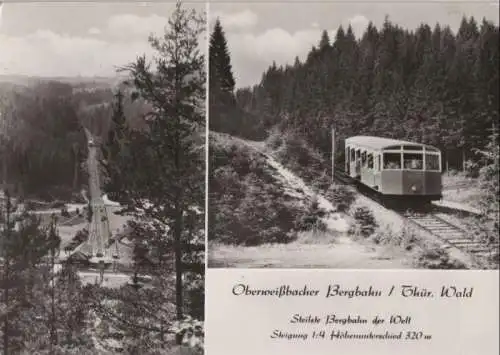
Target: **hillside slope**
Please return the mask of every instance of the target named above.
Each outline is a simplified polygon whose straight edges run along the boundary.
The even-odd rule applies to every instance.
[[[210,133],[210,152],[211,159],[210,172],[210,191],[209,210],[213,214],[209,224],[209,267],[273,267],[296,268],[300,267],[331,268],[410,268],[403,255],[389,254],[386,249],[378,248],[348,237],[348,232],[351,221],[345,214],[335,212],[336,206],[308,186],[304,181],[263,151],[263,143],[248,141],[218,133]],[[297,226],[313,201],[325,212],[321,219],[326,228],[322,229],[301,230]],[[252,243],[244,243],[249,239],[241,240],[241,232],[250,227],[243,223],[251,223],[252,227],[247,233],[256,233],[259,237],[248,235]],[[290,221],[286,223],[277,215],[274,209],[287,210]],[[240,202],[235,201],[235,185],[241,190],[237,196],[241,198]],[[277,238],[276,235],[287,235],[287,238]],[[230,229],[238,225],[233,235]],[[259,190],[261,194],[254,194],[255,190]]]

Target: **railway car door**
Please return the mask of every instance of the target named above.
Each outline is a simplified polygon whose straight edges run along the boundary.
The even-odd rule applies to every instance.
[[[350,150],[348,146],[346,146],[345,149],[345,155],[344,168],[347,175],[349,175],[350,156]]]
[[[355,160],[355,178],[359,178],[361,175],[361,151],[360,149],[356,149],[355,154],[356,159]]]
[[[355,149],[351,147],[350,150],[349,169],[348,175],[351,177],[355,177],[356,171],[356,153]]]
[[[374,160],[373,165],[374,163],[373,170],[373,184],[374,188],[379,189],[380,189],[381,179],[381,156],[379,153],[375,153],[374,156]]]
[[[374,159],[374,155],[371,151],[367,153],[366,162],[367,172],[366,176],[366,180],[367,184],[371,187],[375,186],[375,172]]]

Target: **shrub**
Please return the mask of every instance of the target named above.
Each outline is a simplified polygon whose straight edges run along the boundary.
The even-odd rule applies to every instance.
[[[484,151],[477,151],[481,156],[481,167],[479,171],[479,185],[481,192],[480,209],[482,213],[477,219],[482,235],[482,239],[490,243],[499,243],[499,239],[498,232],[500,224],[500,201],[498,197],[500,194],[500,164],[499,160],[500,152],[500,148],[498,144],[498,131],[495,130],[490,137],[490,141]]]
[[[78,231],[77,232],[73,238],[73,242],[80,244],[87,240],[89,236],[89,233],[87,229],[83,229]]]
[[[336,208],[338,212],[347,212],[356,199],[356,193],[351,187],[343,185],[331,185],[329,189],[328,189],[326,193],[326,197]]]
[[[219,134],[211,135],[213,143],[210,147],[210,172],[209,187],[210,205],[208,218],[211,226],[209,230],[209,239],[221,243],[252,246],[267,243],[287,243],[293,241],[296,237],[294,230],[296,216],[301,212],[297,203],[285,193],[283,187],[275,177],[267,164],[265,156],[232,139]]]
[[[330,175],[324,171],[323,173],[319,175],[312,181],[312,185],[314,189],[321,192],[326,191],[330,188],[332,184],[332,180],[331,175]]]
[[[182,346],[186,349],[189,355],[200,355],[204,353],[204,326],[202,321],[199,321],[188,316],[184,320],[175,322],[172,330],[176,333],[176,337],[178,337]]]
[[[222,243],[246,245],[257,245],[265,243],[288,243],[294,239],[293,229],[295,217],[300,211],[288,198],[278,184],[268,184],[252,173],[242,180],[234,179],[225,179],[226,185],[225,193],[218,193],[212,206],[209,210],[212,228],[209,237]],[[236,185],[227,184],[231,182]],[[218,185],[223,181],[219,180]],[[225,175],[216,175],[220,177]]]
[[[400,247],[408,251],[413,250],[415,246],[419,244],[419,238],[409,226],[405,225],[400,233],[394,233],[391,229],[389,225],[384,228],[380,228],[373,234],[371,238],[375,244],[387,245],[391,245],[395,246]]]
[[[230,166],[241,175],[246,175],[252,172],[252,153],[248,147],[245,147],[237,150],[235,149],[232,153]]]
[[[496,270],[499,268],[500,254],[500,250],[499,252],[498,248],[490,254],[487,258],[488,266],[488,268]]]
[[[405,226],[402,231],[401,235],[402,235],[401,239],[401,243],[400,245],[409,251],[414,249],[415,245],[419,244],[419,237],[415,234],[413,230],[407,226]]]
[[[243,182],[246,192],[244,199],[240,200],[238,206],[234,209],[230,211],[229,224],[233,240],[239,240],[240,244],[251,245],[257,245],[265,243],[287,243],[293,240],[293,233],[291,232],[294,227],[294,220],[299,211],[292,203],[287,202],[282,190],[276,185],[271,185],[263,184],[261,180],[252,175]]]
[[[259,233],[257,242],[255,245],[266,243],[275,243],[286,244],[291,242],[295,240],[297,236],[294,230],[292,229],[287,230],[283,229],[278,226],[274,226],[264,229]]]
[[[308,144],[304,138],[300,137],[300,135],[293,132],[284,132],[281,134],[283,141],[283,145],[280,150],[276,153],[277,158],[287,167],[299,175],[308,182],[314,181],[319,175],[327,169],[321,154],[310,146]]]
[[[71,216],[66,206],[64,205],[61,209],[61,216],[65,217],[67,218]]]
[[[378,225],[377,224],[372,212],[368,208],[364,207],[359,207],[355,209],[353,216],[356,223],[351,228],[351,234],[358,234],[366,238],[374,233]]]
[[[388,244],[393,245],[398,245],[399,242],[398,237],[390,228],[390,226],[386,226],[383,228],[379,227],[376,231],[371,237],[371,239],[375,244],[386,245]]]
[[[269,136],[267,140],[267,144],[271,149],[276,150],[282,146],[284,142],[283,141],[282,133],[281,132],[277,130],[273,130],[271,134]]]
[[[309,204],[309,208],[298,216],[295,222],[295,228],[299,231],[326,231],[326,224],[321,219],[326,215],[326,211],[319,207],[319,202],[315,199]]]
[[[470,160],[467,160],[465,163],[465,169],[464,169],[466,173],[465,176],[469,178],[475,178],[479,177],[480,172],[480,168],[479,164]]]
[[[451,258],[449,254],[446,250],[437,248],[433,249],[428,249],[421,252],[416,261],[417,268],[434,269],[467,269],[466,265],[460,261],[456,259]]]

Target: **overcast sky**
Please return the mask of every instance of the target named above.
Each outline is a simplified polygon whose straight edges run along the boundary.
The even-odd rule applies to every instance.
[[[111,3],[95,2],[72,3],[42,2],[4,3],[0,10],[0,74],[16,74],[40,76],[114,76],[116,67],[129,63],[139,55],[152,53],[147,39],[151,32],[161,34],[174,8],[175,3],[119,3],[115,2]],[[195,7],[203,11],[207,7],[203,4],[192,5],[188,7]]]
[[[392,22],[413,30],[423,21],[433,26],[436,22],[449,25],[455,31],[458,27],[463,15],[474,16],[479,22],[484,17],[498,24],[498,3],[490,2],[469,1],[465,3],[449,2],[423,2],[399,0],[391,2],[376,1],[366,2],[347,1],[334,3],[309,3],[305,2],[257,3],[246,2],[232,3],[210,3],[210,29],[212,29],[215,18],[219,17],[227,37],[237,88],[258,83],[264,70],[275,60],[277,64],[293,63],[295,56],[304,59],[312,45],[318,45],[322,29],[328,30],[333,40],[337,27],[342,24],[346,27],[350,23],[359,37],[370,20],[378,27],[382,24],[386,13]]]
[[[0,9],[0,74],[18,74],[44,76],[113,75],[116,67],[131,62],[137,55],[152,53],[147,40],[149,32],[161,33],[174,6],[172,2],[143,3],[139,2],[119,3],[115,1],[108,3],[89,2],[57,3],[40,2],[6,3]],[[234,72],[238,87],[259,83],[262,73],[274,60],[279,64],[293,63],[295,56],[303,59],[312,46],[318,43],[322,29],[327,29],[333,38],[338,25],[351,23],[358,36],[370,20],[380,27],[386,14],[397,24],[413,29],[421,22],[449,24],[453,29],[457,28],[463,15],[474,16],[479,20],[484,17],[498,24],[498,5],[488,2],[446,3],[412,2],[401,0],[390,3],[378,1],[367,2],[345,1],[341,3],[315,3],[296,0],[272,3],[263,1],[216,2],[210,3],[210,20],[220,17],[227,36]],[[205,10],[205,4],[191,4],[198,9]]]

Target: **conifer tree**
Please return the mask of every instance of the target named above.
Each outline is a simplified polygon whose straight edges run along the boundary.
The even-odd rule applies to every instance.
[[[218,90],[223,93],[233,94],[235,83],[233,75],[229,51],[225,34],[219,19],[217,19],[214,26],[213,32],[211,33],[209,47],[209,73],[210,77],[209,80],[210,90]]]
[[[5,204],[2,209],[3,218],[0,224],[0,237],[2,241],[2,257],[1,262],[2,276],[1,283],[2,299],[0,303],[1,314],[3,323],[2,331],[3,337],[2,349],[4,354],[17,353],[25,350],[26,344],[38,336],[47,339],[46,345],[50,347],[56,344],[55,291],[50,281],[54,268],[54,258],[58,249],[60,241],[53,229],[49,232],[41,226],[41,221],[36,216],[20,210],[19,206],[11,199],[9,191],[6,191]],[[44,262],[49,254],[49,262]]]
[[[326,49],[330,47],[330,39],[327,31],[325,29],[322,33],[321,38],[319,45],[319,49],[320,51]]]
[[[205,59],[197,40],[204,31],[204,16],[184,9],[178,2],[176,8],[168,23],[165,33],[161,37],[151,36],[150,43],[157,55],[150,63],[143,55],[122,70],[129,73],[131,79],[128,83],[132,90],[132,99],[145,101],[151,109],[144,117],[145,128],[141,130],[129,130],[120,151],[126,152],[120,165],[120,187],[127,213],[137,217],[136,232],[133,236],[137,245],[135,252],[135,262],[148,260],[147,273],[153,277],[154,289],[128,292],[124,295],[130,301],[124,302],[137,308],[131,312],[141,318],[137,323],[127,321],[125,325],[141,332],[146,328],[163,340],[175,320],[182,321],[189,311],[185,295],[187,285],[183,282],[190,279],[189,273],[197,273],[203,279],[202,270],[192,261],[194,250],[200,250],[203,243],[201,236],[204,226],[204,141],[203,137],[205,120]],[[172,270],[175,276],[174,293],[170,287]]]
[[[479,185],[481,189],[482,198],[480,204],[482,214],[478,219],[479,224],[483,230],[483,237],[488,242],[494,244],[499,244],[499,239],[498,232],[500,224],[500,213],[499,200],[500,190],[499,186],[500,182],[500,163],[499,165],[500,153],[498,128],[494,127],[492,132],[489,138],[489,142],[484,150],[478,150],[481,157],[480,165],[482,165],[480,172]]]
[[[443,150],[443,166],[462,170],[465,160],[470,159],[477,162],[479,158],[470,148],[484,149],[488,143],[488,129],[498,120],[499,94],[499,73],[498,26],[484,19],[479,25],[474,18],[464,17],[458,31],[454,34],[448,26],[437,25],[432,28],[425,23],[414,29],[405,29],[393,23],[387,17],[379,30],[370,22],[358,42],[355,38],[351,28],[339,28],[329,51],[312,48],[303,64],[297,63],[284,69],[272,61],[264,72],[260,83],[252,88],[239,89],[251,91],[237,97],[252,97],[252,105],[241,106],[245,113],[236,116],[226,126],[242,124],[249,115],[255,116],[254,126],[263,130],[277,124],[282,129],[292,129],[303,134],[310,144],[328,156],[330,147],[323,133],[334,123],[344,137],[361,134],[406,139],[434,145]],[[323,31],[319,47],[326,48],[326,37]],[[218,130],[227,131],[224,124]]]
[[[235,100],[234,91],[235,82],[232,71],[230,56],[224,31],[218,18],[210,37],[209,48],[209,103],[210,129],[215,130],[221,130],[230,133],[235,133],[238,129],[238,124],[236,124]]]

